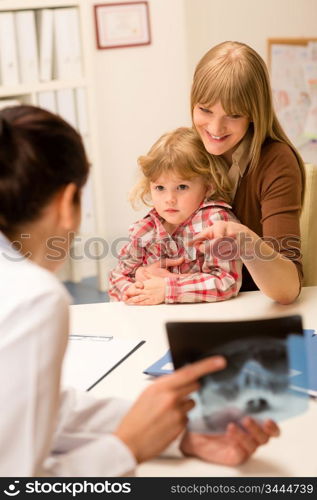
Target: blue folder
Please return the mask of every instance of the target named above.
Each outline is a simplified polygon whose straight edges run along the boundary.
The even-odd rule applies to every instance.
[[[317,335],[314,330],[308,330],[307,328],[304,332],[306,343],[306,351],[308,370],[308,393],[313,396],[317,397]]]
[[[151,376],[160,376],[166,374],[172,373],[174,370],[170,350],[168,350],[163,356],[145,370],[142,372]],[[172,365],[171,367],[169,366]]]

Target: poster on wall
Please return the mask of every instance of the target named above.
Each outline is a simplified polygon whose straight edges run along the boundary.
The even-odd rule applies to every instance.
[[[317,39],[268,39],[269,59],[269,64],[271,75],[274,102],[277,115],[281,124],[291,141],[298,147],[302,147],[306,144],[317,140]]]

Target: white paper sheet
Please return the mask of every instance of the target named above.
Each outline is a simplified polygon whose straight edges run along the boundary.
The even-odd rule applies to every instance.
[[[63,365],[62,378],[62,387],[73,387],[80,390],[89,390],[102,378],[119,364],[138,347],[144,342],[137,340],[129,340],[114,338],[110,336],[94,335],[91,337],[82,335],[74,336],[70,335],[69,341]]]

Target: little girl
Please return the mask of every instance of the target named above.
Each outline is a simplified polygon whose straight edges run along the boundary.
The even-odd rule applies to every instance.
[[[237,258],[234,244],[228,252],[229,237],[213,246],[212,252],[204,250],[204,253],[189,244],[194,236],[217,221],[237,221],[230,209],[230,184],[224,167],[217,163],[217,158],[208,155],[197,133],[192,128],[179,128],[174,131],[163,135],[152,147],[147,155],[139,157],[139,163],[143,176],[141,180],[133,190],[131,198],[132,203],[140,200],[147,205],[151,204],[155,207],[143,218],[132,225],[129,231],[130,242],[120,250],[118,266],[110,272],[109,287],[109,296],[115,300],[126,300],[131,304],[150,305],[163,303],[210,302],[225,300],[237,295],[241,285],[241,261]],[[179,258],[179,265],[171,268],[176,277],[151,277],[143,282],[137,279],[137,269],[165,258],[170,259]],[[133,296],[128,299],[133,291]]]

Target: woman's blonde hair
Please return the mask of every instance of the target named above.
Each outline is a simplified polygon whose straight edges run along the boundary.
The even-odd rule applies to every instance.
[[[267,67],[257,52],[247,45],[239,42],[226,41],[214,47],[207,52],[198,63],[194,75],[191,94],[191,104],[192,114],[195,105],[200,104],[209,108],[219,101],[227,114],[238,114],[248,117],[251,122],[250,126],[254,130],[250,149],[250,171],[258,164],[263,143],[267,137],[286,144],[291,148],[297,159],[302,172],[303,186],[305,177],[303,161],[296,149],[284,132],[273,109],[272,94]]]
[[[206,187],[211,189],[211,194],[207,199],[215,199],[230,202],[230,194],[231,186],[227,176],[226,168],[220,160],[208,154],[201,140],[194,128],[180,127],[173,131],[165,134],[160,137],[151,148],[147,155],[138,157],[138,163],[142,174],[142,178],[133,189],[129,197],[132,204],[135,207],[138,201],[142,201],[145,205],[151,206],[150,187],[150,183],[155,181],[163,174],[172,172],[178,174],[181,178],[188,179],[198,176],[203,177]]]

